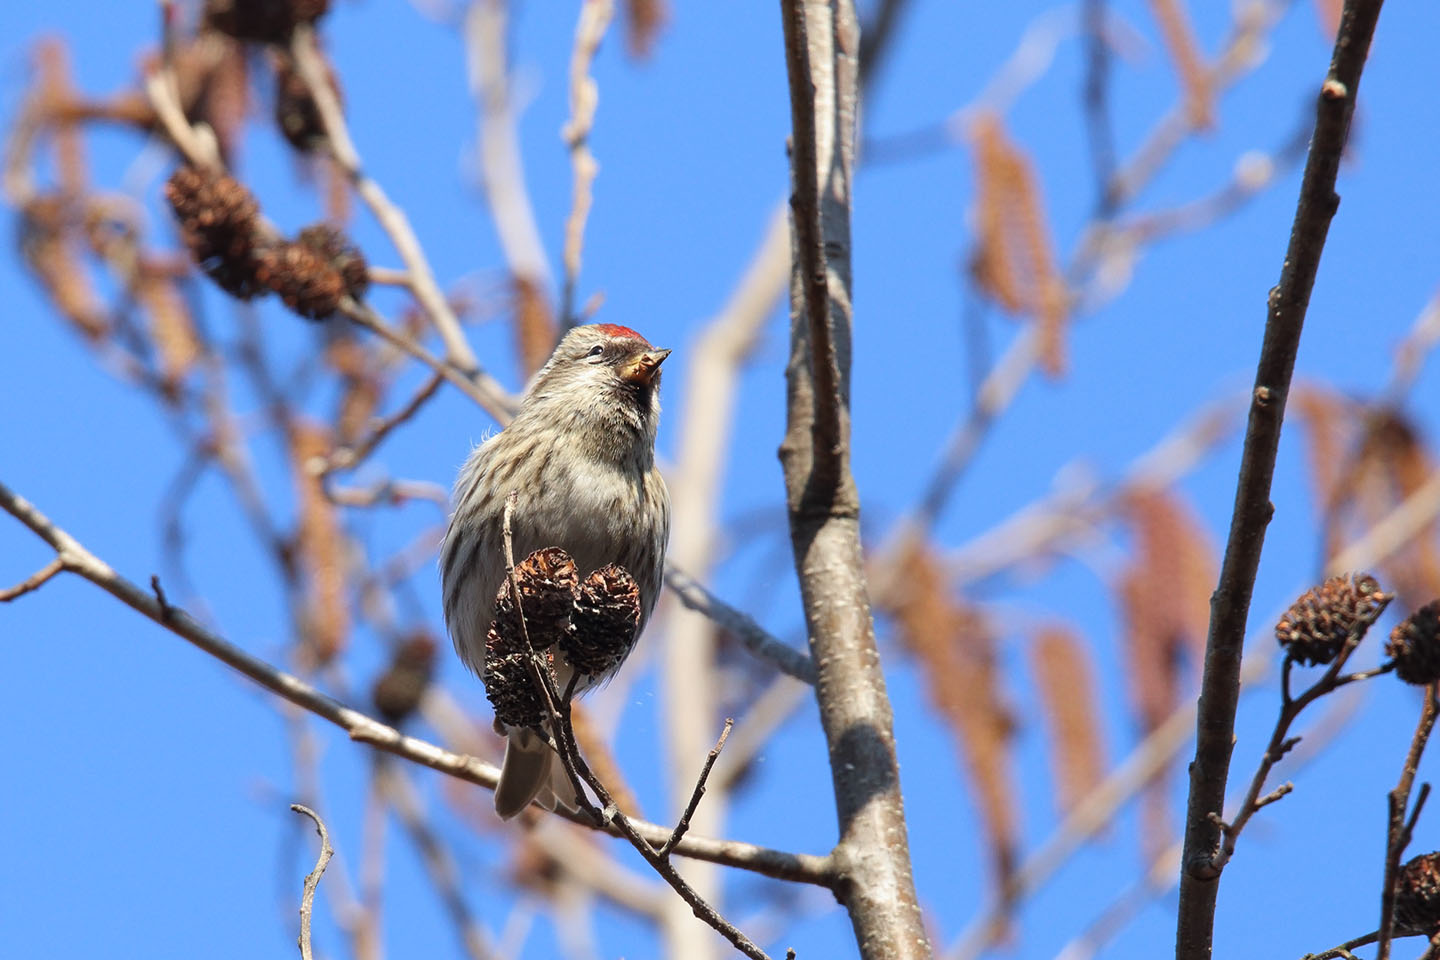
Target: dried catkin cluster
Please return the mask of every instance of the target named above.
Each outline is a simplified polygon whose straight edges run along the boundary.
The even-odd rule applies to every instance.
[[[639,586],[625,569],[613,564],[594,571],[581,583],[573,559],[561,548],[551,547],[534,552],[514,568],[521,601],[517,612],[508,579],[501,587],[494,604],[494,616],[487,635],[485,665],[482,678],[497,719],[508,726],[539,727],[545,715],[544,701],[535,687],[527,665],[526,635],[553,678],[557,652],[576,674],[589,677],[604,676],[618,666],[633,643],[640,618]]]
[[[1359,640],[1393,597],[1381,590],[1378,581],[1371,576],[1351,574],[1333,577],[1302,595],[1277,622],[1276,631],[1278,641],[1287,654],[1298,663],[1320,665],[1332,663],[1351,637]]]

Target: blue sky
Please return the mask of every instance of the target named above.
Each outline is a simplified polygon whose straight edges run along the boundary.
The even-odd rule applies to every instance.
[[[0,932],[14,956],[278,956],[294,950],[290,919],[311,854],[309,829],[285,809],[295,790],[284,719],[266,694],[79,580],[63,578],[0,612],[0,717],[11,732],[0,809]],[[592,145],[600,165],[578,300],[604,292],[599,319],[627,324],[672,348],[660,451],[674,455],[687,348],[736,283],[784,190],[788,102],[775,4],[676,2],[650,61],[627,59],[616,25],[594,67],[601,98]],[[1229,220],[1145,250],[1124,293],[1073,327],[1068,377],[1030,380],[982,447],[936,533],[943,546],[959,545],[1048,491],[1077,463],[1108,479],[1205,404],[1244,394],[1253,375],[1268,289],[1277,279],[1299,182],[1294,169]],[[855,189],[854,466],[872,538],[915,503],[970,392],[963,317],[973,184],[969,151],[960,145],[859,172]],[[1433,5],[1390,3],[1382,15],[1296,374],[1365,397],[1386,380],[1395,347],[1437,288],[1440,123],[1433,44],[1440,17]],[[9,340],[0,360],[0,476],[132,580],[164,569],[157,515],[185,453],[149,399],[101,369],[10,257],[0,259]],[[1253,822],[1221,889],[1216,955],[1298,956],[1374,928],[1383,848],[1384,794],[1397,776],[1419,699],[1388,679],[1369,685],[1354,719],[1296,780],[1297,792]],[[341,3],[325,25],[355,138],[370,171],[407,211],[442,283],[492,289],[504,263],[475,178],[475,121],[458,33],[401,2]],[[941,945],[958,935],[988,891],[987,863],[956,742],[925,705],[924,679],[883,632],[918,886]],[[1038,16],[1076,23],[1077,7],[914,0],[863,114],[868,136],[884,139],[932,124],[973,100]],[[783,488],[775,452],[783,431],[784,318],[777,312],[743,387],[720,516],[745,524],[714,587],[793,641],[801,623],[783,522]],[[1220,103],[1218,131],[1187,143],[1135,203],[1135,211],[1163,210],[1221,187],[1241,154],[1278,149],[1303,119],[1331,47],[1310,4],[1294,4],[1270,38],[1267,60]],[[208,476],[187,505],[188,563],[212,623],[247,650],[279,659],[289,636],[276,579],[218,478]],[[512,44],[527,176],[546,247],[558,264],[571,170],[558,133],[568,113],[564,78],[574,26],[572,4],[525,4],[515,13]],[[0,5],[0,115],[9,125],[29,78],[29,49],[45,33],[66,37],[80,88],[97,94],[130,84],[158,20],[151,4]],[[1009,134],[1032,155],[1061,259],[1070,254],[1095,201],[1081,115],[1082,45],[1068,30],[1048,68],[1004,117]],[[834,840],[833,806],[815,709],[805,706],[764,755],[726,830],[733,837],[819,853]],[[1020,911],[1015,956],[1049,958],[1135,876],[1140,857],[1132,809],[1094,846],[1075,858]],[[1075,622],[1095,651],[1106,703],[1125,702],[1118,615],[1104,575],[1073,559],[995,586],[994,596],[1019,624],[1053,616]],[[1316,534],[1300,434],[1286,432],[1250,629],[1257,633],[1314,575]],[[380,451],[375,468],[447,485],[471,444],[494,425],[457,392],[446,391]],[[1111,85],[1117,149],[1126,157],[1178,94],[1146,3],[1121,2],[1113,9],[1144,41],[1140,57],[1117,64]],[[1024,629],[1002,636],[1001,660],[1018,717],[1023,847],[1033,849],[1055,825],[1043,730],[1025,669]],[[413,850],[396,833],[390,843],[386,938],[392,957],[459,955]],[[429,775],[418,777],[482,922],[498,930],[516,899],[494,864],[503,839],[456,816]],[[264,131],[246,140],[239,168],[283,228],[299,228],[321,212],[281,141]],[[353,870],[369,754],[316,724],[330,827]],[[90,140],[95,180],[146,197],[157,237],[170,228],[154,200],[171,164],[163,149],[113,131]],[[654,756],[662,733],[652,669],[632,686],[617,751],[649,811],[663,806]],[[853,955],[847,921],[825,896],[806,896],[798,920],[765,946],[814,958]],[[1232,438],[1180,486],[1217,543],[1224,543],[1240,446]],[[1171,949],[1174,896],[1150,904],[1113,944],[1110,956],[1153,957]],[[1273,684],[1242,701],[1233,780],[1248,778],[1274,715]],[[367,542],[397,547],[440,516],[432,504],[416,504],[361,521]],[[47,559],[43,545],[9,522],[0,523],[0,582],[19,580]],[[600,955],[639,958],[660,949],[632,919],[601,915]],[[310,330],[270,303],[259,313],[282,363],[315,349]],[[477,354],[509,384],[517,383],[507,329],[492,322],[469,329]],[[1230,4],[1189,4],[1202,49],[1213,54],[1229,29]],[[1433,363],[1422,371],[1406,410],[1433,436],[1440,392]],[[774,890],[740,875],[726,885],[733,918],[752,916]],[[1106,715],[1107,754],[1122,758],[1137,739],[1134,721],[1118,708]],[[379,265],[399,265],[374,223],[357,210],[353,235]],[[481,689],[447,656],[443,679],[483,713]],[[362,690],[382,653],[361,641],[347,665]],[[429,623],[439,625],[438,588],[423,574],[415,580]],[[990,310],[984,320],[997,356],[1016,324]],[[552,956],[554,934],[542,922],[522,956]],[[259,465],[276,490],[289,490],[262,442]],[[323,915],[317,941],[333,956],[343,941]],[[1415,850],[1440,845],[1430,816],[1421,820]],[[229,305],[207,295],[211,322],[225,323]]]

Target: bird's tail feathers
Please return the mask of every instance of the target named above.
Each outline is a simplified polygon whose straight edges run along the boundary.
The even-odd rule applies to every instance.
[[[550,811],[559,806],[574,812],[579,807],[575,791],[562,764],[546,742],[529,729],[510,729],[499,780],[494,792],[494,803],[497,815],[505,821],[516,816],[533,801]]]

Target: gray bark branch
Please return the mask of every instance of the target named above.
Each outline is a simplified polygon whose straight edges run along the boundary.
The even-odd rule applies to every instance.
[[[1191,767],[1182,860],[1176,946],[1176,960],[1210,960],[1219,877],[1220,826],[1234,737],[1241,657],[1247,618],[1266,528],[1273,509],[1269,496],[1284,413],[1304,319],[1330,223],[1339,203],[1334,188],[1353,113],[1359,82],[1382,0],[1346,0],[1329,71],[1318,98],[1316,122],[1279,285],[1272,289],[1243,450],[1234,509],[1219,582],[1211,602],[1211,615],[1198,709],[1196,755]]]
[[[880,665],[861,557],[858,498],[849,464],[849,381],[851,333],[850,206],[858,100],[859,26],[849,0],[781,0],[792,111],[792,199],[791,352],[787,369],[788,426],[780,452],[785,475],[791,535],[817,679],[816,694],[829,753],[841,837],[831,855],[837,870],[835,893],[850,915],[860,953],[866,960],[931,956],[914,888],[893,733],[893,717]]]

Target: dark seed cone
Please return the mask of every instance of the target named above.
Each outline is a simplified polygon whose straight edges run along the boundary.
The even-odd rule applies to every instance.
[[[505,640],[498,636],[493,623],[487,638],[487,656],[482,677],[487,697],[491,703],[497,720],[506,726],[539,728],[547,714],[542,696],[535,686],[527,666],[528,653],[522,649],[510,650],[502,655],[491,654],[490,649],[503,648]],[[545,668],[554,680],[552,657],[542,653]]]
[[[368,264],[363,255],[340,231],[328,225],[318,224],[303,229],[297,238],[299,243],[308,247],[325,259],[341,276],[346,293],[356,300],[362,299],[369,286]]]
[[[314,320],[322,319],[334,313],[345,291],[344,282],[339,272],[319,254],[309,247],[298,243],[281,243],[264,250],[258,257],[256,276],[268,288],[278,294],[291,309],[303,317]]]
[[[1401,867],[1397,874],[1394,917],[1396,934],[1433,936],[1440,928],[1440,852],[1432,852],[1415,857]]]
[[[414,713],[433,678],[437,645],[428,633],[419,630],[399,645],[390,664],[377,680],[372,691],[372,698],[379,715],[393,726],[398,726]]]
[[[287,61],[276,70],[276,87],[275,120],[280,133],[292,147],[301,152],[309,152],[324,140],[324,132],[318,108],[305,81]]]
[[[625,568],[612,564],[594,571],[579,587],[571,616],[571,630],[560,641],[560,649],[577,673],[592,676],[606,675],[615,670],[633,646],[641,614],[639,588]]]
[[[1276,627],[1277,639],[1289,656],[1299,663],[1320,665],[1332,663],[1351,636],[1361,637],[1393,597],[1381,591],[1378,582],[1368,574],[1334,576],[1302,595],[1279,620]]]
[[[257,237],[258,204],[247,189],[228,175],[187,166],[177,169],[166,184],[165,194],[179,222],[185,242],[193,258],[208,276],[229,293],[242,299],[249,299],[264,291],[265,286],[257,277],[259,244]]]
[[[493,609],[494,616],[487,634],[485,663],[482,678],[497,720],[508,726],[539,727],[546,714],[543,698],[536,688],[527,665],[529,654],[525,642],[527,634],[532,648],[538,652],[545,651],[568,631],[570,613],[578,583],[578,573],[570,556],[563,549],[552,547],[533,552],[515,567],[515,579],[519,588],[524,629],[514,603],[508,576],[499,589]],[[553,654],[539,653],[546,670],[554,681]]]
[[[1386,654],[1393,659],[1397,675],[1407,684],[1428,685],[1440,679],[1440,601],[1433,601],[1414,612],[1393,629],[1386,647]]]
[[[256,42],[282,43],[288,40],[296,25],[314,22],[328,10],[329,0],[207,0],[205,7],[205,23],[208,27],[238,39]]]
[[[557,547],[549,547],[532,553],[515,566],[515,578],[518,583],[525,626],[532,647],[537,651],[547,649],[568,632],[570,613],[579,581],[577,568],[568,553]],[[524,640],[507,577],[496,597],[491,635],[503,638],[501,653],[524,650]],[[497,650],[487,643],[487,656]]]

